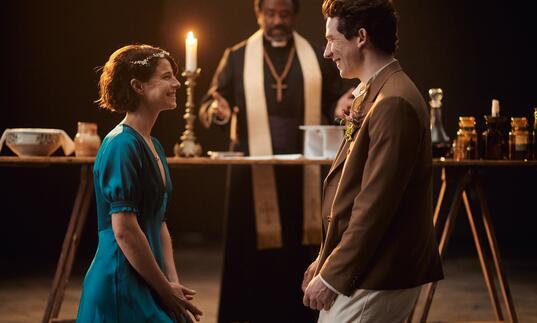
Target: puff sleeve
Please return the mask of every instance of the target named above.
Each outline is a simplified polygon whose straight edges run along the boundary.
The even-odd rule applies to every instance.
[[[133,136],[123,135],[113,139],[109,144],[101,159],[101,173],[98,180],[105,200],[110,204],[109,215],[121,212],[130,212],[140,214],[140,199],[141,195],[140,178],[142,167],[139,155],[139,144]]]

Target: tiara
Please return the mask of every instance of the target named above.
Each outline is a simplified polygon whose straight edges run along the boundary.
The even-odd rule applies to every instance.
[[[156,58],[165,58],[165,57],[170,55],[169,52],[165,51],[160,51],[149,56],[142,60],[132,61],[129,63],[140,65],[147,65],[151,59]]]

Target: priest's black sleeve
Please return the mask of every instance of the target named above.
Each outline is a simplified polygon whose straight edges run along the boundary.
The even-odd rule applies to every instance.
[[[212,115],[209,111],[209,108],[213,101],[212,95],[217,92],[226,99],[231,107],[236,105],[234,98],[233,70],[231,62],[230,48],[225,50],[225,51],[221,59],[211,82],[211,86],[203,98],[199,111],[200,122],[206,127],[210,127],[212,120]]]

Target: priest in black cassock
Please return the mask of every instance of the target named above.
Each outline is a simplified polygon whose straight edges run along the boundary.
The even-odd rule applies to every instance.
[[[321,188],[321,171],[319,166],[235,166],[231,167],[225,237],[225,252],[218,322],[275,322],[304,323],[316,321],[316,314],[302,305],[301,283],[305,269],[316,257],[321,236],[320,200]],[[238,141],[234,149],[250,156],[263,156],[277,154],[302,154],[303,135],[299,129],[299,125],[317,125],[334,119],[334,111],[352,102],[333,62],[323,59],[322,49],[316,49],[306,40],[293,30],[295,18],[299,8],[299,0],[255,0],[255,10],[260,30],[244,41],[226,50],[216,72],[210,89],[204,99],[199,114],[201,123],[208,128],[212,124],[224,125],[237,134]],[[239,107],[235,117],[231,118],[233,107]]]

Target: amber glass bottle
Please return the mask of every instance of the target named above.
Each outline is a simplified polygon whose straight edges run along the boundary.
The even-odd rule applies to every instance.
[[[535,107],[534,110],[534,121],[532,137],[533,156],[533,160],[537,160],[537,107]]]
[[[528,123],[527,118],[523,117],[512,117],[511,120],[511,131],[509,134],[509,159],[514,160],[523,160],[528,159],[529,155],[529,136]]]
[[[454,159],[459,160],[478,159],[478,148],[477,133],[475,127],[475,117],[465,117],[461,116],[459,119],[459,129],[457,132],[457,137],[455,141],[454,150]]]

